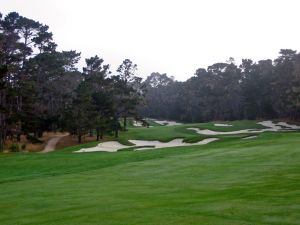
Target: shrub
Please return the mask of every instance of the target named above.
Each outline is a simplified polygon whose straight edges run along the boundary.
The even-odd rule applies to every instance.
[[[28,139],[31,143],[36,144],[40,144],[44,142],[35,137],[30,135],[27,135],[27,141]]]
[[[12,152],[19,152],[20,150],[19,145],[15,143],[14,143],[10,145],[9,150]]]
[[[26,148],[26,144],[23,143],[21,146],[21,149],[24,151]]]

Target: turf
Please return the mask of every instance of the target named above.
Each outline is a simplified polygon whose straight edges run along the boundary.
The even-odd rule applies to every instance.
[[[167,142],[172,140],[175,138],[183,138],[185,142],[191,142],[191,143],[200,141],[206,138],[210,137],[210,136],[197,134],[196,132],[191,130],[186,129],[192,127],[196,128],[207,129],[218,131],[232,131],[246,129],[259,129],[266,128],[261,125],[257,124],[256,121],[251,121],[245,120],[243,121],[238,121],[224,122],[227,124],[232,124],[232,127],[216,127],[213,122],[209,123],[193,124],[188,124],[172,126],[156,126],[149,128],[140,127],[133,129],[129,129],[129,131],[122,134],[120,138],[118,139],[121,143],[125,144],[129,144],[127,140],[133,139],[146,140],[158,140],[163,142]],[[240,137],[247,136],[247,134],[237,135]],[[221,137],[225,135],[223,135],[211,136],[213,137]]]
[[[22,225],[74,225],[165,225],[182,224],[233,225],[274,224],[278,225],[293,224],[300,224],[300,133],[260,133],[257,139],[243,140],[238,136],[223,137],[220,141],[204,146],[192,146],[133,152],[135,151],[123,151],[115,153],[71,153],[76,150],[98,144],[94,143],[71,147],[55,152],[47,154],[34,153],[30,154],[17,153],[11,154],[0,154],[0,224],[7,225],[17,224]],[[194,135],[179,129],[162,126],[156,132],[157,137],[167,139],[172,135]],[[141,130],[143,139],[143,127],[129,130],[124,136],[133,137],[140,134],[134,130]]]

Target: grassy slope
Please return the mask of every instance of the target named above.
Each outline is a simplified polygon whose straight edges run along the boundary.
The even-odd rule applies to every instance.
[[[150,224],[154,225],[177,224],[244,224],[300,224],[300,193],[299,189],[300,181],[300,133],[266,133],[260,135],[257,139],[247,140],[232,138],[225,138],[218,142],[203,146],[194,146],[135,152],[69,154],[74,150],[82,148],[77,146],[57,152],[46,154],[0,154],[0,224],[19,224],[38,225],[42,224],[69,225],[91,225],[95,224],[116,225]],[[157,135],[164,135],[163,131],[157,131]],[[136,135],[135,131],[130,131],[132,136]],[[166,133],[162,138],[169,137]]]
[[[210,137],[206,135],[199,135],[194,131],[185,129],[193,127],[196,128],[209,129],[217,131],[230,131],[246,129],[254,129],[265,128],[262,126],[257,124],[253,121],[249,121],[245,120],[246,121],[237,121],[225,122],[228,124],[232,124],[232,127],[217,127],[213,125],[214,123],[190,124],[181,125],[173,126],[157,126],[149,128],[137,127],[139,128],[131,129],[127,133],[123,133],[119,139],[120,142],[124,144],[128,144],[127,140],[133,139],[148,140],[158,140],[166,142],[174,139],[175,138],[183,138],[185,142],[196,142],[204,139]],[[247,136],[247,134],[237,135],[237,136],[241,137],[243,136]],[[221,137],[225,135],[219,135],[216,137]]]

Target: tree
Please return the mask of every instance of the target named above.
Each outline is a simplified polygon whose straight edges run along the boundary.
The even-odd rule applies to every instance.
[[[144,87],[142,83],[142,78],[135,76],[137,69],[137,65],[132,63],[132,61],[126,58],[117,70],[118,75],[115,78],[115,87],[119,90],[115,93],[119,96],[117,97],[119,104],[115,117],[115,120],[119,119],[119,116],[122,115],[123,117],[123,130],[126,131],[127,123],[127,117],[136,115],[136,109],[139,104],[143,98],[143,91]],[[117,122],[115,121],[115,125]]]
[[[104,132],[110,128],[112,114],[112,104],[110,94],[111,96],[110,84],[110,80],[106,77],[111,73],[109,70],[109,65],[103,65],[104,60],[100,58],[96,55],[97,56],[86,59],[86,67],[83,68],[83,72],[85,76],[85,81],[89,84],[91,92],[92,101],[95,108],[95,117],[91,120],[96,129],[97,141],[103,138]]]

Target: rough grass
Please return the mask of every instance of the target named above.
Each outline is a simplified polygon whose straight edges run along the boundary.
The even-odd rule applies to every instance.
[[[9,225],[17,224],[22,225],[128,225],[179,225],[205,224],[210,225],[270,225],[300,224],[300,133],[262,133],[255,139],[243,140],[238,136],[225,136],[220,141],[202,146],[191,146],[142,151],[123,151],[115,153],[71,153],[79,148],[96,146],[97,142],[66,148],[60,151],[47,154],[29,153],[0,154],[0,224]],[[167,140],[171,134],[193,138],[193,134],[174,127],[174,129],[162,126],[160,130],[154,130],[158,137]],[[144,127],[128,131],[127,138],[137,136],[145,139]],[[150,134],[148,130],[148,139],[154,138],[155,134]],[[140,130],[140,133],[133,130]]]

